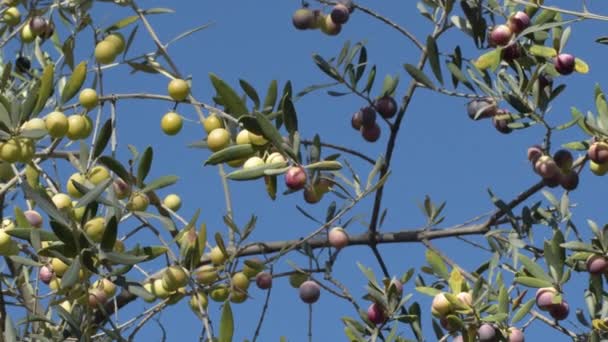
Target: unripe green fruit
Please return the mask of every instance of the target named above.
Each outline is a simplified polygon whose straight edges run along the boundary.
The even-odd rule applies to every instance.
[[[81,115],[72,115],[68,117],[68,129],[66,133],[67,138],[71,140],[78,140],[84,138],[84,134],[86,131],[86,124],[87,126],[86,119]]]
[[[208,305],[208,301],[207,294],[201,291],[199,291],[194,294],[190,297],[189,305],[193,312],[197,313],[195,314],[201,314],[200,310],[201,306],[205,311]]]
[[[602,176],[608,173],[608,162],[606,163],[600,164],[593,162],[595,161],[590,160],[589,163],[589,167],[592,173],[596,174],[594,175]]]
[[[195,278],[197,283],[205,285],[209,285],[213,283],[218,279],[218,275],[217,272],[213,266],[209,265],[204,265],[196,271]]]
[[[102,241],[106,226],[106,220],[102,217],[95,217],[86,222],[84,226],[84,230],[87,235],[95,242],[99,243]]]
[[[0,160],[0,181],[5,182],[7,182],[12,179],[15,175],[15,174],[10,164],[6,162],[1,162]]]
[[[21,155],[21,144],[14,138],[0,144],[0,159],[1,159],[8,163],[15,163],[20,159]]]
[[[2,230],[0,230],[0,251],[7,251],[10,246],[12,242],[12,240],[11,236]]]
[[[186,287],[180,287],[170,296],[167,302],[168,305],[172,305],[177,303],[178,302],[183,298],[184,298],[187,292]]]
[[[114,245],[113,247],[113,251],[117,252],[122,253],[125,251],[125,247],[124,242],[120,240],[116,240]]]
[[[109,298],[113,297],[116,293],[116,286],[113,282],[106,278],[105,278],[97,280],[94,284],[93,282],[92,288],[95,288],[103,290],[103,291],[107,297],[108,298]]]
[[[131,211],[145,211],[147,208],[149,204],[149,200],[148,196],[142,193],[135,193],[131,198],[128,204],[127,205],[127,209]]]
[[[174,194],[170,194],[164,198],[163,203],[166,207],[175,212],[179,210],[180,209],[182,204],[181,199],[178,195]]]
[[[21,41],[26,44],[34,41],[36,37],[34,33],[32,32],[29,24],[27,24],[23,26],[20,33]]]
[[[120,33],[116,32],[114,32],[106,37],[104,40],[113,44],[114,48],[114,54],[117,55],[121,54],[124,52],[126,45],[124,37]]]
[[[461,292],[457,294],[457,299],[464,304],[468,306],[471,306],[473,302],[472,294],[469,292]]]
[[[93,124],[92,120],[89,116],[85,115],[84,114],[85,124],[85,128],[83,132],[82,131],[82,135],[81,139],[85,139],[89,137],[91,134],[93,130]]]
[[[62,277],[65,273],[67,270],[69,266],[60,259],[58,258],[52,258],[50,262],[53,271],[57,277]]]
[[[70,197],[67,195],[62,193],[58,193],[52,197],[52,200],[56,207],[60,210],[64,210],[71,209],[72,207],[72,203]]]
[[[25,163],[29,163],[33,158],[35,154],[35,144],[32,139],[26,138],[22,138],[18,140],[18,142],[20,146],[20,154],[18,160],[20,162]]]
[[[18,24],[21,20],[21,15],[19,9],[16,7],[8,7],[3,13],[3,20],[6,24],[10,26],[14,26]]]
[[[90,169],[87,175],[87,179],[92,183],[95,185],[99,185],[100,184],[107,179],[111,178],[109,170],[106,168],[102,166],[98,165]]]
[[[34,131],[44,131],[46,134],[47,130],[46,124],[43,118],[32,118],[24,123],[21,127],[21,130]]]
[[[326,15],[328,16],[325,16],[325,20],[321,23],[321,27],[320,27],[322,32],[330,36],[334,36],[339,34],[341,30],[342,25],[333,22],[330,15]]]
[[[211,290],[209,297],[213,300],[217,302],[224,302],[228,297],[230,293],[229,289],[224,285],[221,285]]]
[[[62,138],[68,131],[69,127],[69,123],[67,117],[61,112],[56,111],[47,115],[45,119],[46,127],[48,132],[50,136],[54,138]]]
[[[266,164],[283,163],[287,162],[286,161],[282,154],[278,152],[272,152],[266,159]]]
[[[248,297],[247,292],[243,290],[236,289],[230,292],[230,301],[233,303],[238,304],[242,303],[246,301]]]
[[[262,135],[258,135],[252,132],[248,132],[249,139],[251,144],[259,146],[262,146],[268,143],[268,139],[267,141]]]
[[[74,173],[68,180],[67,185],[66,183],[66,188],[69,195],[75,198],[81,198],[84,194],[79,191],[76,187],[73,182],[74,181],[82,185],[86,184],[86,180],[85,176],[79,173]]]
[[[183,121],[180,115],[174,112],[168,112],[162,117],[161,122],[161,128],[164,133],[171,136],[176,135],[182,129],[183,125]]]
[[[158,298],[163,299],[167,298],[171,295],[173,291],[170,291],[163,286],[163,283],[161,279],[157,279],[153,281],[152,286],[152,293]]]
[[[177,101],[181,101],[185,100],[188,96],[190,92],[190,87],[188,83],[184,80],[180,79],[174,79],[169,82],[168,87],[168,92],[171,98]]]
[[[221,128],[216,128],[208,134],[207,143],[208,147],[211,151],[216,152],[225,148],[230,144],[230,138],[231,138],[230,134],[227,129]]]
[[[104,40],[97,43],[94,53],[96,59],[98,63],[103,64],[109,64],[115,61],[116,55],[116,47],[114,43],[110,41]]]
[[[249,138],[249,131],[245,129],[242,129],[237,135],[236,140],[235,140],[237,145],[250,144],[251,144],[251,142]]]
[[[223,128],[225,126],[224,125],[221,119],[215,114],[210,114],[205,120],[204,118],[203,125],[205,130],[208,134],[214,130],[219,128]]]
[[[245,262],[243,268],[242,272],[249,278],[253,278],[254,277],[264,269],[264,264],[261,259],[255,258],[254,259],[250,259]]]
[[[237,272],[239,273],[236,273],[232,276],[231,281],[233,287],[240,290],[245,291],[249,288],[250,282],[248,277],[242,272]]]
[[[99,101],[97,93],[94,89],[90,88],[85,88],[80,92],[79,97],[79,101],[80,105],[88,110],[89,110],[93,108],[97,105]]]
[[[15,224],[14,221],[8,218],[4,218],[2,221],[1,225],[1,229],[7,230],[9,229],[13,229],[15,228]]]
[[[153,283],[149,282],[143,284],[143,288],[147,291],[155,296],[153,287]],[[148,299],[144,299],[146,302],[151,303],[155,301],[155,298],[152,298]]]
[[[213,265],[222,265],[227,259],[227,258],[222,251],[218,246],[212,248],[210,252],[209,257]]]
[[[164,271],[162,278],[162,283],[165,288],[170,291],[174,291],[178,289],[187,285],[189,277],[188,273],[183,267],[179,266],[171,266]]]
[[[59,277],[55,276],[51,279],[51,280],[48,285],[51,290],[51,291],[55,292],[59,290],[61,287],[61,280]]]
[[[258,167],[265,165],[264,161],[262,158],[255,156],[248,158],[245,162],[243,166],[243,169],[248,169]]]
[[[77,203],[77,201],[73,201],[72,204],[73,209],[72,212],[76,221],[79,222],[81,222],[83,218],[86,211],[86,206],[76,207]]]
[[[442,292],[434,296],[432,303],[432,311],[433,315],[438,316],[444,316],[451,312],[452,308],[451,304],[450,303],[443,292]]]

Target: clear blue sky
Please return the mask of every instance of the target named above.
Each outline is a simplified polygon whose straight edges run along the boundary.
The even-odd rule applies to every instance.
[[[193,92],[197,99],[210,103],[214,92],[207,75],[212,71],[236,87],[239,78],[247,80],[263,95],[270,80],[291,81],[296,92],[312,84],[326,83],[329,79],[311,62],[313,52],[328,57],[337,55],[345,41],[366,41],[369,62],[378,65],[378,78],[372,94],[377,95],[385,74],[398,74],[402,80],[396,94],[403,94],[410,79],[401,66],[405,63],[416,64],[419,51],[399,33],[364,14],[355,12],[338,37],[328,37],[317,31],[296,31],[291,24],[291,14],[299,5],[299,1],[150,1],[139,2],[147,7],[172,7],[177,13],[151,16],[150,20],[164,42],[197,25],[212,22],[212,26],[171,46],[169,50],[183,73],[193,77]],[[425,219],[417,206],[427,193],[436,201],[447,201],[445,226],[459,223],[493,209],[486,190],[490,188],[506,202],[538,180],[526,158],[526,147],[542,141],[544,130],[533,128],[506,136],[496,132],[489,121],[472,122],[465,113],[465,100],[440,95],[419,88],[404,121],[383,202],[388,212],[382,231],[393,231],[424,226]],[[167,102],[130,101],[118,104],[119,156],[124,163],[128,157],[127,143],[142,150],[148,145],[154,145],[155,157],[150,178],[174,173],[181,177],[178,184],[162,193],[178,192],[184,203],[181,214],[189,218],[198,207],[202,209],[202,219],[210,227],[209,236],[218,231],[227,233],[222,220],[225,209],[217,168],[201,166],[209,154],[207,150],[187,149],[186,144],[204,138],[203,128],[191,121],[176,138],[162,135],[159,126],[160,117],[171,108]],[[266,196],[262,180],[245,183],[231,183],[236,222],[242,226],[254,212],[259,218],[257,228],[250,241],[278,240],[298,238],[315,229],[316,225],[301,215],[295,208],[296,203],[322,218],[334,196],[327,196],[316,207],[303,203],[301,195],[281,196],[274,202]],[[374,157],[383,153],[387,137],[385,125],[379,142],[367,144],[350,127],[350,116],[364,103],[354,96],[332,98],[321,91],[307,96],[296,103],[302,136],[309,138],[318,133],[325,142],[348,145]],[[608,70],[605,65],[606,47],[592,41],[605,32],[599,22],[574,24],[567,50],[587,61],[591,68],[589,75],[574,74],[556,82],[568,81],[567,89],[551,110],[550,123],[568,122],[570,106],[594,111],[593,86]],[[283,278],[274,282],[273,293],[260,341],[276,341],[283,335],[293,342],[306,340],[308,308]],[[349,303],[323,292],[320,301],[313,306],[313,341],[341,341],[346,339],[340,317],[356,315]],[[571,194],[571,202],[580,204],[574,212],[579,228],[586,234],[586,218],[604,224],[608,218],[600,193],[607,181],[584,170],[579,188]],[[368,247],[353,247],[343,251],[335,269],[335,276],[347,285],[357,300],[363,295],[366,281],[356,265],[357,260],[381,273]],[[104,80],[107,93],[147,92],[165,94],[167,81],[163,76],[138,73],[130,77],[126,66],[108,72]],[[413,1],[360,1],[410,30],[423,42],[431,27],[417,12]],[[184,301],[166,310],[159,317],[167,332],[167,341],[196,341],[202,327]],[[380,250],[393,274],[400,275],[412,266],[419,271],[424,259],[424,249],[418,244],[382,246]],[[236,324],[235,342],[252,337],[265,294],[253,286],[249,293],[255,299],[233,307]],[[456,239],[434,242],[463,267],[474,268],[489,258],[490,254],[474,249]],[[571,316],[563,325],[578,332],[573,312],[582,306],[582,292],[588,276],[581,275],[568,284],[566,297],[571,305]],[[458,44],[466,57],[473,58],[481,54],[464,34],[454,30],[439,41],[440,51],[449,52]],[[405,293],[415,293],[414,300],[419,301],[424,311],[423,326],[430,342],[435,339],[431,329],[430,298],[415,292],[411,282],[405,286]],[[362,202],[347,216],[359,215],[363,219],[349,227],[349,232],[364,232],[371,213],[371,198]],[[564,336],[538,322],[528,328],[527,341],[543,339],[565,340]],[[118,18],[133,14],[128,9],[105,12],[109,5],[95,3],[98,23],[110,24]],[[154,46],[140,26],[137,43],[130,50],[129,55],[150,51]],[[576,128],[556,133],[554,145],[585,137]],[[155,341],[161,337],[157,324],[150,323],[141,332],[138,340]],[[150,305],[138,300],[119,313],[122,321]],[[368,166],[348,157],[363,179],[367,178]],[[210,307],[214,325],[219,322],[219,305],[213,302]],[[191,108],[180,106],[179,113],[193,120],[197,117]],[[306,267],[306,261],[295,254],[284,258]],[[535,241],[540,241],[550,229],[538,226]],[[398,330],[411,337],[408,326],[402,325]],[[291,270],[283,261],[277,271]],[[82,58],[90,57],[86,52],[80,51]],[[551,190],[558,197],[563,190]],[[65,168],[65,177],[74,172]],[[359,300],[363,308],[368,304]]]

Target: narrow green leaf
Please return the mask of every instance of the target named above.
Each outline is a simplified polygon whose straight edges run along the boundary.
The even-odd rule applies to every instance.
[[[535,303],[535,299],[530,299],[530,300],[525,303],[525,304],[521,306],[513,316],[511,320],[511,325],[515,324],[520,321],[530,312],[533,307]]]
[[[278,85],[277,80],[272,80],[267,90],[267,91],[262,110],[265,114],[271,112],[274,108],[278,94]]]
[[[88,191],[80,198],[75,206],[77,208],[86,206],[91,203],[95,201],[102,201],[101,195],[112,182],[112,178],[108,178],[103,181]]]
[[[134,23],[138,20],[139,20],[139,16],[135,15],[134,15],[122,19],[116,22],[105,29],[104,31],[107,32],[118,30],[123,28]]]
[[[163,188],[174,184],[178,181],[179,177],[174,175],[166,175],[168,176],[163,176],[156,179],[150,182],[142,189],[141,188],[141,192],[146,192],[155,190]]]
[[[243,144],[241,145],[233,145],[223,149],[214,153],[205,161],[204,165],[216,165],[222,163],[231,161],[250,157],[254,155],[256,151],[251,144]]]
[[[54,79],[54,64],[49,62],[44,68],[41,78],[40,88],[38,92],[38,96],[36,102],[33,112],[37,115],[45,106],[47,101],[51,94],[53,89]]]
[[[292,101],[290,97],[284,97],[281,108],[283,112],[283,120],[285,124],[285,127],[290,134],[295,133],[298,129],[298,123],[296,111]]]
[[[449,273],[447,267],[441,258],[438,254],[431,250],[427,250],[425,256],[426,254],[426,259],[428,263],[432,268],[435,273],[439,276],[444,279],[449,279]]]
[[[96,158],[101,155],[103,151],[106,147],[110,139],[112,132],[112,126],[111,119],[108,119],[102,126],[96,139],[94,144],[92,158]]]
[[[122,164],[115,159],[109,156],[101,156],[98,160],[99,163],[105,166],[113,172],[120,178],[126,182],[129,182],[131,177],[127,171]]]
[[[541,279],[539,279],[531,277],[516,277],[514,280],[515,283],[517,283],[530,287],[535,288],[550,287],[554,285],[549,281]]]
[[[78,282],[79,278],[79,274],[81,267],[79,258],[75,258],[70,265],[65,273],[61,278],[61,289],[68,289],[74,286]]]
[[[240,116],[248,113],[248,110],[242,98],[223,80],[216,75],[212,73],[209,74],[212,83],[225,108],[226,112],[232,115],[236,118],[239,118]]]
[[[427,53],[429,60],[430,65],[433,72],[437,80],[443,85],[443,77],[442,75],[438,49],[435,39],[430,34],[427,38]]]
[[[112,216],[108,221],[106,225],[101,243],[101,249],[104,251],[112,251],[116,242],[117,238],[117,229],[118,225],[116,216]]]
[[[223,306],[221,315],[219,337],[219,342],[232,342],[234,330],[234,325],[233,314],[231,309],[230,302],[226,301]]]
[[[72,74],[65,85],[62,92],[61,97],[61,105],[72,99],[81,88],[86,78],[87,68],[87,63],[88,62],[84,61],[76,66]]]
[[[254,109],[258,109],[260,104],[260,100],[255,88],[246,81],[240,78],[239,83],[240,85],[243,90],[247,95],[254,103]]]
[[[153,157],[153,152],[152,147],[148,146],[145,150],[141,157],[138,165],[137,174],[137,181],[139,187],[143,186],[143,183],[150,170]]]
[[[404,67],[405,69],[412,78],[426,87],[435,90],[436,88],[432,81],[420,70],[415,66],[410,64],[405,64]]]

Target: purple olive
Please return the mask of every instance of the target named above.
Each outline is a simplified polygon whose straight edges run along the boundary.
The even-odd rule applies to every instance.
[[[592,255],[587,259],[586,264],[587,271],[591,274],[596,275],[604,273],[608,268],[608,261],[604,256],[596,255]]]
[[[25,217],[28,222],[32,227],[39,228],[41,227],[43,223],[43,219],[42,217],[37,211],[33,210],[28,210],[23,213]]]
[[[272,287],[272,276],[270,273],[266,272],[261,272],[256,275],[256,284],[259,288],[264,290],[268,289]]]
[[[547,311],[554,305],[553,303],[553,299],[557,291],[553,288],[549,287],[547,288],[541,288],[537,290],[535,300],[536,300],[536,304],[540,310]]]
[[[302,301],[309,304],[315,303],[320,297],[320,287],[315,281],[307,280],[300,285],[299,290],[299,295]]]
[[[563,299],[562,303],[553,305],[549,310],[549,314],[556,320],[563,320],[568,317],[569,313],[569,307],[568,303],[564,300]]]
[[[522,55],[522,51],[520,45],[516,43],[512,43],[504,48],[502,51],[502,56],[503,60],[507,61],[507,62],[515,60],[521,57]]]
[[[497,111],[496,102],[491,98],[483,98],[485,99],[471,100],[467,105],[467,111],[468,115],[471,119],[475,120],[476,116],[477,120],[491,117],[495,115]]]
[[[506,25],[498,25],[491,31],[490,36],[490,41],[499,46],[504,46],[508,44],[511,40],[513,33],[510,28]]]
[[[572,168],[573,162],[573,157],[571,153],[567,150],[561,149],[557,151],[553,154],[553,159],[557,165],[561,170],[565,172],[570,170]]]
[[[295,28],[301,30],[305,30],[310,28],[314,25],[315,17],[314,12],[306,8],[302,8],[295,11],[292,18],[292,22]]]
[[[497,131],[504,134],[508,134],[512,132],[512,129],[507,125],[512,121],[508,118],[500,119],[498,119],[498,115],[503,115],[506,114],[505,112],[501,110],[501,111],[497,112],[497,116],[493,116],[493,124]]]
[[[369,107],[365,107],[360,110],[361,114],[362,122],[362,126],[366,127],[370,127],[374,125],[376,122],[376,113],[373,108]]]
[[[600,142],[595,142],[588,147],[587,153],[588,157],[593,161],[598,164],[603,164],[608,162],[608,144],[602,141],[598,141]]]
[[[361,129],[362,123],[362,115],[361,111],[357,111],[352,115],[351,122],[351,126],[357,131]]]
[[[547,179],[554,178],[557,174],[562,173],[560,169],[552,158],[548,156],[544,155],[537,160],[535,164],[535,170],[542,178]]]
[[[306,172],[304,168],[300,166],[291,166],[285,174],[285,182],[287,187],[293,190],[298,190],[303,189],[306,183],[307,177]]]
[[[530,18],[526,13],[522,11],[518,11],[509,18],[508,25],[511,30],[514,34],[518,34],[520,33],[530,26]]]
[[[508,341],[506,342],[523,342],[525,341],[524,337],[524,333],[519,329],[514,327],[510,327],[512,328],[509,328],[509,332]]]
[[[348,7],[342,4],[338,4],[333,7],[333,8],[330,14],[331,18],[332,21],[337,24],[344,24],[348,21],[350,13],[350,11]]]
[[[397,112],[397,104],[393,97],[389,96],[383,96],[375,101],[374,106],[380,115],[385,118],[392,118]]]
[[[362,136],[366,141],[370,142],[374,142],[378,140],[381,134],[381,132],[380,128],[376,122],[373,126],[369,127],[365,127],[365,126],[361,128],[361,132]]]
[[[477,333],[480,342],[492,342],[496,340],[496,330],[492,325],[485,323],[479,327]]]
[[[53,277],[53,273],[51,269],[47,266],[41,266],[39,272],[39,280],[46,284],[49,284]]]
[[[529,147],[527,151],[527,157],[530,162],[534,164],[543,154],[543,152],[542,148],[538,145],[534,145],[530,147]]]
[[[383,309],[380,305],[376,303],[372,303],[368,308],[367,313],[368,320],[377,325],[384,323],[387,319]]]
[[[563,174],[560,184],[566,191],[571,191],[576,189],[579,183],[579,177],[578,173],[572,170]]]
[[[573,55],[569,54],[562,53],[557,56],[554,60],[554,66],[556,70],[556,71],[562,75],[567,75],[571,74],[574,70],[575,66],[575,58]]]
[[[34,35],[39,36],[45,32],[48,23],[46,19],[44,17],[40,16],[35,16],[30,20],[29,25],[30,29]]]

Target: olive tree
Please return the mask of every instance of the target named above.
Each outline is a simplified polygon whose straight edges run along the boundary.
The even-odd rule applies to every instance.
[[[1,7],[0,166],[2,213],[0,248],[6,267],[0,275],[0,326],[5,340],[131,340],[165,308],[186,301],[200,322],[201,340],[231,341],[239,328],[233,306],[257,304],[263,306],[252,340],[260,339],[273,286],[290,286],[298,289],[299,299],[311,308],[325,295],[347,301],[351,311],[331,313],[349,341],[453,340],[458,341],[523,341],[527,328],[537,324],[574,340],[599,341],[608,338],[608,306],[602,283],[608,268],[608,240],[605,226],[590,220],[578,225],[568,194],[577,188],[586,168],[599,177],[608,173],[608,103],[600,85],[590,86],[595,109],[585,114],[574,103],[569,119],[551,117],[553,103],[566,89],[566,79],[590,72],[587,63],[568,49],[568,41],[580,21],[603,22],[607,17],[590,12],[586,6],[562,8],[536,0],[423,0],[418,3],[403,2],[403,7],[428,21],[432,29],[422,36],[399,24],[395,16],[352,1],[315,0],[308,3],[295,2],[289,29],[294,36],[305,30],[335,37],[340,47],[329,57],[310,51],[323,83],[296,89],[287,78],[256,89],[254,80],[225,81],[218,71],[209,70],[209,79],[193,79],[168,49],[196,36],[207,24],[187,30],[170,41],[162,41],[154,24],[156,16],[180,16],[165,8],[146,8],[132,0],[72,0],[58,1],[4,0]],[[498,134],[515,135],[534,126],[538,144],[521,148],[538,180],[506,200],[489,190],[493,211],[453,226],[443,226],[445,205],[424,197],[420,204],[427,224],[416,229],[380,230],[387,213],[384,191],[395,176],[391,171],[404,122],[412,101],[425,91],[462,101],[461,113],[473,121],[491,121]],[[177,194],[159,195],[178,182],[180,171],[154,178],[156,141],[142,141],[148,148],[123,147],[116,132],[124,100],[173,106],[161,119],[158,134],[179,135],[186,124],[202,127],[189,148],[204,150],[203,167],[217,169],[221,177],[205,180],[222,184],[225,212],[207,214],[220,216],[226,227],[209,231],[199,210],[180,215],[182,200]],[[255,181],[265,184],[265,195],[277,202],[296,195],[299,202],[326,208],[323,220],[298,205],[299,214],[312,220],[305,233],[288,240],[256,241],[257,216],[240,223],[235,219],[230,190]],[[298,100],[323,94],[334,97],[348,96],[357,105],[349,124],[361,137],[345,145],[332,143],[331,137],[300,135]],[[403,61],[403,68],[381,78],[364,42],[340,41],[340,32],[349,25],[365,25],[373,21],[399,34],[420,57]],[[359,297],[333,272],[346,249],[354,246],[365,246],[378,265],[358,264],[365,296]],[[424,267],[390,270],[380,248],[384,244],[419,244],[426,249]],[[119,71],[122,77],[158,77],[168,84],[165,93],[150,93],[136,89],[121,93],[104,75]],[[476,269],[461,266],[433,240],[467,240],[469,250],[482,256]],[[449,32],[474,45],[475,49],[445,49],[441,39]],[[115,315],[138,300],[149,303],[148,308],[133,317]],[[99,11],[110,9],[124,18],[110,25],[102,25]],[[573,299],[585,304],[576,310],[576,329],[559,323],[571,316]],[[367,155],[357,146],[370,143],[385,144],[377,155]],[[570,282],[583,283],[584,293],[565,293],[564,286]],[[543,226],[551,231],[550,239],[534,239],[534,231]],[[575,131],[576,141],[562,141],[559,131]],[[371,204],[363,220],[352,212],[364,204]],[[296,253],[309,262],[300,264],[287,261]],[[365,232],[355,233],[351,226],[364,222]],[[156,238],[152,245],[140,236],[146,232]],[[313,336],[310,319],[307,339],[324,340]],[[589,225],[591,235],[579,232],[582,225]],[[220,307],[220,314],[214,318],[209,307]],[[607,37],[597,37],[596,43],[606,44]],[[429,305],[420,305],[422,298],[432,299]]]

